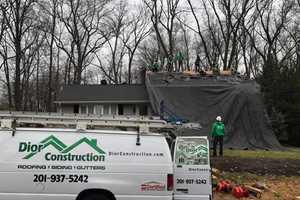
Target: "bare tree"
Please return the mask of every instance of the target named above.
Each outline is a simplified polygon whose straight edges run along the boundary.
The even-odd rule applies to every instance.
[[[190,58],[191,54],[190,50],[192,42],[192,38],[193,38],[191,33],[192,33],[187,25],[188,23],[188,18],[185,17],[185,14],[177,16],[178,22],[174,23],[176,24],[176,29],[177,34],[175,38],[176,42],[176,50],[177,52],[181,52],[183,55],[183,59],[185,62],[186,67],[184,67],[181,70],[190,70],[191,68]],[[176,65],[177,70],[180,70],[178,65],[178,68]]]
[[[127,13],[127,3],[120,1],[113,9],[109,16],[107,16],[106,25],[109,29],[110,35],[103,35],[106,41],[106,46],[109,51],[103,52],[102,57],[95,53],[98,63],[93,65],[99,68],[106,78],[108,78],[109,82],[116,84],[120,83],[122,78],[123,59],[125,55],[126,51],[126,47],[122,41],[122,35],[129,24],[126,13]],[[102,61],[105,54],[105,59],[107,61]]]
[[[209,40],[213,42],[214,48],[218,51],[218,55],[220,56],[223,69],[226,70],[232,68],[238,60],[239,52],[239,35],[243,20],[247,17],[248,13],[253,9],[254,5],[254,0],[212,0],[206,1],[202,0],[202,4],[207,18],[207,30],[211,36]],[[211,67],[217,67],[215,62],[212,61],[215,53],[211,54],[209,50],[207,42],[205,36],[205,32],[206,28],[202,28],[199,20],[201,15],[197,14],[191,0],[188,0],[192,13],[197,25],[197,31],[202,41],[205,55],[208,62]],[[219,36],[221,36],[221,40],[219,40]]]
[[[211,54],[210,56],[208,45],[206,39],[204,35],[205,35],[201,27],[200,21],[195,9],[195,7],[192,2],[191,0],[187,0],[188,3],[194,19],[196,23],[197,27],[197,29],[192,28],[194,27],[188,26],[188,27],[199,35],[204,50],[205,56],[206,60],[207,58],[208,63],[210,66],[214,66],[213,61],[212,63]],[[210,24],[210,19],[208,14],[208,24]],[[186,23],[182,23],[185,24],[186,26]],[[206,9],[205,9],[206,11],[208,10]]]
[[[28,42],[24,44],[24,36],[33,29],[36,24],[35,18],[36,18],[33,8],[35,4],[35,0],[4,0],[4,2],[7,6],[6,10],[2,5],[1,8],[2,14],[5,20],[5,24],[7,25],[8,29],[7,31],[9,40],[11,40],[12,44],[12,49],[14,53],[15,66],[14,67],[14,105],[16,110],[20,110],[22,103],[22,98],[23,94],[21,88],[21,78],[24,71],[22,68],[22,58],[25,54],[26,50],[28,50],[34,43],[37,36],[32,38],[32,41]]]
[[[10,110],[13,106],[12,99],[11,80],[8,59],[9,61],[9,55],[8,51],[9,47],[7,35],[7,28],[6,21],[3,15],[3,11],[7,12],[6,11],[8,8],[8,4],[7,6],[6,2],[1,2],[0,7],[0,61],[1,61],[0,65],[0,69],[3,69],[5,76],[5,80],[4,82],[7,88],[8,104]]]
[[[109,81],[110,82],[115,84],[120,83],[124,80],[130,84],[131,84],[132,80],[132,70],[134,58],[139,46],[144,39],[149,35],[151,28],[149,25],[146,10],[142,7],[130,14],[129,13],[129,8],[127,3],[120,1],[116,6],[115,4],[114,10],[108,18],[107,23],[111,33],[110,37],[106,37],[107,42],[108,56],[107,54],[104,62],[99,55],[96,55],[98,63],[93,65],[99,68],[100,70]],[[128,62],[128,67],[127,71],[123,70]],[[126,54],[128,55],[128,59],[125,58]]]
[[[40,49],[44,43],[46,38],[46,34],[40,31],[41,28],[37,27],[26,34],[23,41],[25,46],[29,45],[28,43],[32,43],[33,40],[35,44],[33,44],[25,51],[21,61],[22,65],[22,71],[21,86],[23,93],[22,92],[23,98],[22,96],[23,102],[23,106],[22,110],[30,110],[33,106],[32,96],[32,92],[31,88],[33,87],[32,84],[33,84],[31,80],[32,80],[33,76],[36,71],[36,66],[37,56]]]
[[[144,4],[146,5],[148,9],[151,14],[151,20],[154,30],[156,34],[160,52],[163,52],[165,58],[167,58],[167,71],[173,71],[174,47],[174,24],[177,19],[177,17],[180,13],[179,4],[181,0],[143,0]],[[163,38],[167,38],[166,40]]]
[[[54,65],[56,53],[54,52],[57,48],[55,46],[55,41],[57,34],[56,28],[57,29],[58,10],[57,8],[59,3],[58,0],[52,0],[50,1],[40,1],[39,4],[41,10],[45,13],[44,20],[45,24],[47,24],[44,28],[45,33],[50,36],[48,37],[47,38],[47,42],[49,46],[49,67],[48,88],[47,109],[48,113],[52,111],[52,106],[53,87],[53,82],[52,74],[53,76]]]
[[[153,66],[154,63],[156,63],[161,55],[157,46],[157,40],[155,34],[150,34],[150,36],[142,42],[138,49],[137,57],[137,61],[138,65],[144,67],[148,68],[149,66]],[[164,59],[160,60],[163,61],[163,60]],[[163,65],[163,64],[164,63],[160,64]]]
[[[293,6],[295,2],[293,1],[282,1],[279,10],[275,7],[273,0],[263,1],[256,0],[256,15],[257,20],[251,25],[254,29],[255,33],[251,32],[251,28],[247,27],[245,29],[250,39],[251,43],[253,47],[263,60],[265,67],[268,62],[276,62],[272,64],[279,65],[278,55],[282,53],[278,48],[279,46],[278,44],[280,36],[283,32],[290,20],[289,15],[292,10]]]
[[[1,62],[0,65],[0,69],[3,69],[5,76],[5,80],[4,82],[7,88],[7,92],[8,102],[9,109],[12,109],[13,107],[12,91],[11,86],[11,75],[10,71],[9,60],[12,58],[10,57],[9,56],[9,46],[6,31],[5,33],[3,29],[2,31],[3,31],[2,35],[3,33],[0,43],[0,58]]]
[[[7,25],[6,27],[5,19],[2,13],[3,12],[0,12],[0,45],[4,37],[4,33],[6,29]],[[3,4],[5,3],[1,3],[0,6],[1,11],[3,10],[4,10],[8,9],[6,8],[7,6]]]
[[[106,5],[108,1],[106,0],[63,0],[59,8],[59,19],[64,25],[68,34],[68,36],[65,41],[60,40],[57,42],[58,46],[62,49],[67,56],[71,66],[74,68],[74,77],[73,84],[80,84],[82,77],[82,73],[88,64],[93,60],[93,56],[103,45],[105,41],[106,31],[107,30],[103,30],[104,25],[103,20],[107,13]]]
[[[128,29],[123,33],[122,40],[127,50],[128,58],[129,59],[128,64],[128,83],[131,84],[132,80],[132,66],[136,51],[138,50],[138,48],[143,40],[149,35],[151,31],[151,27],[148,21],[147,11],[142,7],[138,8],[140,9],[137,15],[133,14],[131,17]]]
[[[182,35],[184,42],[185,52],[186,62],[187,70],[190,70],[191,69],[190,60],[190,49],[189,51],[191,42],[190,38],[191,38],[189,33],[187,29],[181,24],[181,28],[183,33]]]

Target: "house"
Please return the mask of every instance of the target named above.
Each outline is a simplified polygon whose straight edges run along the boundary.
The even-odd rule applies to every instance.
[[[89,114],[100,115],[129,115],[150,116],[152,115],[152,111],[147,91],[145,85],[141,84],[137,84],[131,85],[124,84],[120,85],[72,85],[64,86],[55,102],[58,106],[58,112],[69,113]]]
[[[196,135],[209,136],[212,123],[217,115],[222,115],[227,128],[226,135],[225,146],[230,148],[243,149],[283,149],[274,134],[265,113],[259,86],[254,80],[245,80],[238,75],[216,75],[193,73],[185,73],[147,72],[145,78],[141,83],[146,83],[139,85],[78,85],[64,86],[56,102],[60,112],[105,115],[130,115],[153,116],[154,113],[169,122],[178,124],[186,122],[193,122],[181,128],[177,129],[175,135]]]

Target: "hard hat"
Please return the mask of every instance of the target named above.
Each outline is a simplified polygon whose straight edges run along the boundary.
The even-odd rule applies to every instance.
[[[216,119],[218,121],[222,121],[222,117],[221,116],[217,116]]]

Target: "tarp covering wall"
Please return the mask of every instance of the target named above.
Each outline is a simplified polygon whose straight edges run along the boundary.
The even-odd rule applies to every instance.
[[[282,149],[272,130],[265,111],[260,92],[259,85],[254,81],[246,81],[233,77],[203,77],[199,76],[195,77],[187,76],[183,74],[153,73],[148,73],[146,77],[146,85],[152,106],[156,114],[160,114],[161,101],[164,101],[164,105],[174,112],[178,116],[187,119],[191,122],[196,122],[201,124],[202,128],[198,130],[181,129],[178,134],[195,135],[209,135],[212,124],[218,114],[222,116],[226,129],[224,144],[226,148],[247,149]]]

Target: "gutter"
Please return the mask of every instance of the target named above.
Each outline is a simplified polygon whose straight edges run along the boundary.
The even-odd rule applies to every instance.
[[[146,103],[150,103],[150,101],[148,100],[126,100],[128,101],[120,100],[108,100],[104,101],[54,101],[55,104],[96,104],[100,103],[98,104],[105,103],[110,104],[114,103],[119,104],[129,104]]]

